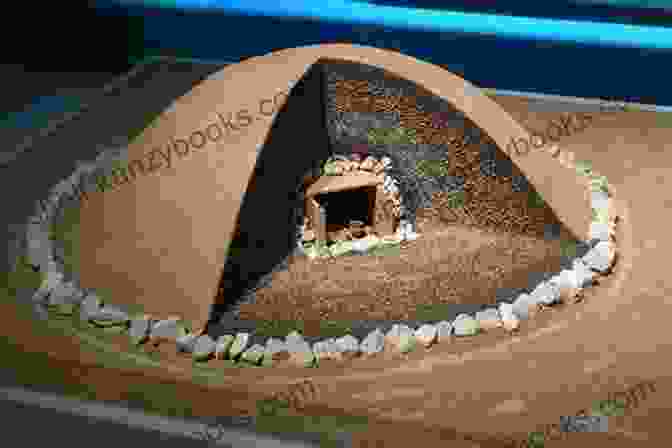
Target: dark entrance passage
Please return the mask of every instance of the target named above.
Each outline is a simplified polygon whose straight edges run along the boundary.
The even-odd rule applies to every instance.
[[[375,187],[363,187],[359,188],[326,193],[316,195],[316,200],[320,206],[324,211],[324,216],[326,220],[326,228],[328,239],[332,241],[342,239],[344,230],[349,228],[352,221],[359,221],[365,226],[372,226],[374,222],[375,195],[376,191]]]

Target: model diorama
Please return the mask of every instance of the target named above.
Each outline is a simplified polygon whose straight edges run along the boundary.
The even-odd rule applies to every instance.
[[[104,157],[80,165],[71,178],[54,188],[54,204],[43,206],[28,230],[28,265],[43,273],[43,283],[33,297],[36,305],[101,328],[120,327],[136,346],[165,355],[165,363],[228,361],[246,366],[315,367],[401,357],[465,336],[509,337],[538,312],[580,302],[586,289],[612,273],[617,260],[616,229],[619,213],[605,178],[555,144],[540,144],[498,104],[464,80],[440,68],[394,52],[340,43],[289,49],[250,59],[217,71],[171,105],[111,161]],[[84,191],[76,205],[79,255],[76,265],[61,259],[63,241],[45,242],[44,230],[64,217],[59,208],[74,196]],[[482,305],[477,312],[451,315],[445,311],[459,304]],[[269,324],[291,322],[272,331]]]

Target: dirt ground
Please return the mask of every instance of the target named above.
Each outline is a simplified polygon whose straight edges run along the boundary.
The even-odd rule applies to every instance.
[[[265,321],[278,320],[303,322],[306,335],[319,335],[320,321],[352,321],[360,319],[387,321],[396,320],[409,321],[416,320],[416,311],[422,306],[459,304],[494,305],[497,300],[515,298],[515,290],[532,286],[539,281],[538,273],[559,272],[562,250],[561,241],[572,241],[570,234],[548,205],[530,202],[534,189],[522,192],[513,188],[513,178],[522,174],[514,164],[508,176],[487,176],[481,151],[484,140],[462,140],[451,127],[435,126],[429,113],[423,111],[414,98],[403,97],[397,106],[403,126],[415,129],[419,143],[443,142],[447,150],[447,175],[464,178],[464,201],[460,206],[450,207],[447,193],[434,193],[431,206],[418,209],[416,226],[421,239],[403,244],[396,256],[343,256],[328,260],[292,259],[289,270],[273,274],[270,286],[257,291],[255,302],[240,305],[240,317],[245,320]],[[358,98],[351,89],[353,84],[343,81],[336,83],[336,109],[358,112],[385,112],[385,102],[371,100],[374,95]],[[555,240],[545,234],[548,228],[558,228]],[[441,314],[437,313],[436,320],[441,320]]]
[[[326,260],[301,258],[295,260],[286,271],[275,273],[270,286],[258,291],[255,303],[241,305],[241,318],[252,320],[304,320],[306,335],[314,328],[318,332],[320,320],[356,320],[365,317],[372,320],[413,320],[418,305],[440,305],[460,303],[494,305],[498,290],[530,287],[532,274],[560,271],[562,250],[560,240],[548,240],[536,237],[484,230],[463,225],[446,225],[434,228],[424,227],[420,239],[403,243],[394,255],[344,256]]]
[[[219,414],[249,412],[257,392],[270,393],[302,378],[312,378],[322,391],[312,410],[315,414],[365,413],[380,420],[356,438],[354,447],[408,447],[409,443],[430,446],[481,447],[506,445],[493,439],[506,434],[519,436],[541,424],[557,421],[560,415],[570,415],[594,402],[643,379],[656,381],[660,390],[631,414],[610,426],[610,434],[577,434],[561,442],[546,442],[546,446],[633,446],[663,446],[669,419],[668,387],[670,383],[672,344],[663,336],[669,320],[669,295],[672,285],[667,267],[669,240],[667,224],[672,219],[669,172],[672,167],[672,152],[665,149],[672,133],[667,128],[655,126],[656,114],[644,112],[622,112],[595,124],[591,128],[562,142],[562,148],[576,152],[577,159],[592,160],[594,168],[608,177],[620,201],[624,217],[618,236],[621,257],[614,275],[588,293],[585,303],[544,313],[525,323],[519,334],[509,338],[489,333],[397,359],[355,360],[349,365],[309,369],[233,370],[228,383],[208,388],[193,385],[188,369],[180,373],[164,369],[144,368],[135,373],[97,368],[94,355],[80,350],[69,338],[39,339],[24,322],[16,321],[11,305],[0,305],[0,322],[5,335],[36,351],[48,345],[55,369],[71,372],[73,381],[82,381],[82,374],[103,395],[113,396],[128,385],[168,381],[201,412]],[[558,116],[550,113],[528,113],[527,101],[509,97],[497,99],[513,116],[534,130]]]

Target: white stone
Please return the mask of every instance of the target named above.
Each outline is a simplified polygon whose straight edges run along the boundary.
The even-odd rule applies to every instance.
[[[453,326],[451,322],[447,321],[442,321],[436,324],[437,334],[437,338],[439,343],[449,341],[452,333]]]
[[[609,196],[609,194],[602,191],[591,191],[590,195],[591,199],[591,207],[595,209],[602,210],[607,213],[611,208],[611,203],[612,199]]]
[[[586,253],[582,259],[586,266],[592,270],[604,274],[608,272],[614,265],[616,254],[615,246],[610,241],[601,241],[587,253]]]
[[[493,308],[489,308],[481,311],[478,311],[475,315],[476,320],[478,320],[481,328],[485,330],[496,328],[498,328],[502,326],[500,315],[498,310]]]
[[[537,307],[533,297],[526,293],[524,293],[519,295],[513,303],[513,313],[517,319],[522,320],[527,320],[530,316],[530,311]]]
[[[334,340],[334,347],[337,351],[342,352],[351,352],[355,353],[359,352],[360,348],[360,344],[356,337],[349,335],[344,336]]]
[[[599,222],[591,222],[589,232],[589,239],[593,240],[606,241],[609,239],[609,226],[607,223]]]
[[[480,328],[479,321],[470,316],[467,315],[467,317],[461,318],[456,318],[453,324],[453,333],[457,336],[471,336],[475,335],[479,332]]]
[[[536,303],[546,305],[551,305],[556,303],[560,301],[560,297],[561,293],[560,287],[553,281],[544,282],[537,287],[531,294],[532,300]]]
[[[501,318],[503,326],[507,331],[513,331],[519,328],[519,319],[515,315],[513,311],[513,304],[502,302],[499,306],[499,311]]]
[[[382,352],[385,344],[385,337],[380,329],[376,329],[368,334],[360,344],[360,351],[367,355],[371,355],[377,353]]]
[[[423,346],[428,347],[434,343],[437,339],[438,333],[437,328],[433,325],[428,324],[424,324],[415,331],[415,337]]]

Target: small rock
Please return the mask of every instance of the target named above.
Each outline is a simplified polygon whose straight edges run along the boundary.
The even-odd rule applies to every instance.
[[[300,332],[294,330],[285,337],[285,343],[289,352],[310,350],[310,345],[304,339]]]
[[[114,326],[122,326],[127,324],[131,321],[129,315],[124,311],[114,307],[109,306],[105,306],[97,311],[93,311],[89,316],[89,321],[92,321],[95,325],[107,327]]]
[[[129,336],[135,344],[141,344],[146,341],[149,336],[151,328],[152,321],[149,316],[144,316],[132,319],[130,323],[129,330]]]
[[[591,191],[590,195],[591,197],[591,208],[599,210],[603,210],[607,212],[612,209],[611,199],[608,193],[606,193],[603,191]]]
[[[368,237],[353,241],[352,242],[350,248],[354,252],[359,253],[363,253],[367,252],[370,248],[374,246],[378,243],[378,239],[373,236],[368,236]]]
[[[479,327],[484,330],[492,329],[502,327],[502,322],[498,310],[493,308],[489,308],[481,311],[476,312],[475,318],[479,323]]]
[[[609,239],[609,224],[601,222],[591,222],[589,230],[589,240],[606,241]]]
[[[198,337],[198,335],[194,334],[185,334],[187,335],[179,336],[176,340],[176,346],[178,353],[193,353]]]
[[[28,263],[33,266],[45,266],[51,258],[53,249],[53,244],[51,240],[49,240],[48,235],[42,228],[40,224],[30,224],[28,228],[27,243],[27,253]],[[46,290],[53,289],[62,278],[60,279],[52,279],[51,283],[42,285]]]
[[[582,259],[586,266],[592,270],[600,273],[601,274],[607,274],[612,268],[614,264],[616,256],[616,250],[612,242],[606,241],[601,241],[594,246],[590,251],[586,253]]]
[[[424,347],[428,347],[435,343],[437,339],[438,332],[436,326],[428,324],[424,324],[415,331],[415,337]]]
[[[392,328],[388,332],[385,336],[385,341],[386,345],[395,346],[396,348],[399,344],[402,336],[413,334],[413,330],[406,325],[402,324],[393,324]]]
[[[599,415],[589,415],[585,416],[560,416],[560,430],[565,433],[574,432],[608,432],[608,417]]]
[[[309,367],[313,365],[315,361],[315,356],[311,348],[309,343],[304,340],[302,335],[297,331],[293,331],[286,337],[285,344],[290,355],[290,361],[295,364],[307,367]]]
[[[229,334],[223,335],[217,338],[215,349],[215,359],[222,360],[227,358],[229,353],[230,348],[233,343],[235,339],[235,336]]]
[[[301,334],[298,330],[292,330],[285,338],[285,343],[288,344],[296,343],[300,343],[304,342],[303,336]]]
[[[516,316],[513,311],[513,305],[509,303],[500,303],[499,310],[503,326],[507,331],[512,332],[519,328],[519,320]]]
[[[502,318],[510,316],[513,312],[513,305],[510,303],[505,302],[501,302],[499,305],[498,309],[499,313]]]
[[[545,282],[538,286],[531,294],[531,298],[535,303],[544,305],[549,306],[556,303],[560,302],[560,288],[554,282],[548,281],[550,282]]]
[[[376,329],[368,334],[361,343],[360,347],[360,351],[365,354],[369,356],[383,351],[385,344],[385,336],[380,329]]]
[[[448,321],[442,321],[436,324],[437,334],[437,338],[439,343],[444,342],[448,342],[452,333],[453,327],[452,323]]]
[[[470,316],[458,319],[453,322],[453,331],[456,336],[472,336],[478,334],[480,328],[478,320],[475,319]]]
[[[204,361],[210,358],[214,354],[216,346],[216,342],[208,335],[206,334],[198,337],[195,342],[192,355],[195,361]]]
[[[54,306],[69,304],[74,304],[79,305],[84,299],[85,293],[80,290],[71,282],[59,283],[51,292],[49,295],[48,301],[49,305]]]
[[[229,358],[233,360],[237,359],[243,352],[247,347],[250,338],[250,334],[245,332],[236,334],[235,339],[232,344],[229,351]]]
[[[60,285],[63,281],[64,277],[63,273],[59,271],[53,260],[48,263],[51,268],[47,271],[39,288],[40,291],[44,293],[50,293]]]
[[[563,269],[560,273],[553,277],[551,280],[559,286],[563,290],[567,289],[578,288],[578,282],[575,275],[571,269]]]
[[[400,353],[406,354],[414,350],[417,344],[417,341],[414,334],[405,334],[399,337],[399,341],[397,347]]]
[[[47,312],[48,304],[49,292],[44,291],[39,287],[33,294],[31,298],[32,303],[43,308],[45,312]]]
[[[592,271],[581,259],[577,259],[573,261],[572,271],[574,276],[575,281],[573,286],[579,288],[584,288],[594,284],[599,277],[598,272]]]
[[[150,333],[150,339],[154,340],[158,342],[162,340],[173,341],[177,340],[177,338],[187,334],[180,318],[174,317],[167,319],[158,321],[153,326]]]
[[[255,344],[249,348],[242,354],[241,359],[243,361],[253,365],[259,365],[263,359],[265,350],[264,347],[258,344]]]
[[[519,295],[513,303],[513,314],[520,320],[526,320],[534,315],[534,314],[538,308],[538,304],[535,302],[533,297],[526,293],[522,293],[524,294]]]
[[[89,294],[83,301],[80,308],[80,319],[84,321],[89,321],[91,316],[92,316],[100,310],[102,306],[102,302],[98,296],[94,294]]]
[[[340,360],[344,358],[347,359],[353,359],[357,357],[361,354],[360,348],[360,344],[356,337],[348,334],[335,340],[334,339],[335,359]]]

